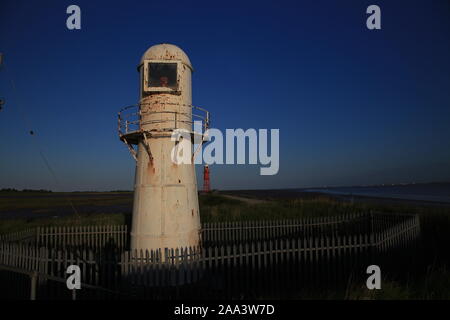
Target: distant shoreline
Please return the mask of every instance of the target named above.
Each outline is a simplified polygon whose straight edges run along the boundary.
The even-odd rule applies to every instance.
[[[378,187],[349,187],[321,188],[287,189],[257,190],[228,190],[220,191],[220,193],[257,199],[272,199],[276,200],[289,199],[308,199],[320,196],[324,196],[343,201],[350,201],[388,203],[422,205],[450,206],[450,183],[434,183],[430,184],[418,184],[386,186]]]

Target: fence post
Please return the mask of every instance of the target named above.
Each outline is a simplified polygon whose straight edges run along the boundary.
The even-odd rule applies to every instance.
[[[31,285],[30,296],[30,300],[36,300],[37,293],[36,295],[37,288],[37,283],[38,273],[35,271],[33,271],[30,277],[31,277]]]
[[[40,237],[40,235],[41,227],[37,227],[36,232],[36,238],[35,240],[38,245],[39,245]]]

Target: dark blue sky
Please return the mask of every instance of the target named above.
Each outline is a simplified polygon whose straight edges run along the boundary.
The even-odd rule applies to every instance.
[[[439,181],[450,180],[450,2],[445,0],[421,1],[193,1],[3,1],[0,5],[0,52],[4,52],[4,66],[0,71],[0,96],[5,98],[6,104],[0,114],[0,187],[90,190],[133,189],[134,161],[117,137],[116,126],[117,111],[123,106],[137,103],[138,87],[136,67],[144,51],[152,45],[164,42],[178,45],[188,54],[195,68],[193,76],[193,103],[210,110],[215,128],[280,128],[280,170],[276,176],[259,176],[259,165],[212,165],[212,187],[217,188],[281,188],[314,186]],[[82,14],[82,30],[70,32],[66,27],[66,8],[71,4],[79,4]],[[382,30],[370,31],[366,28],[366,7],[371,4],[380,5],[382,13]],[[58,187],[39,154],[40,147],[60,181]],[[34,137],[27,133],[30,127],[37,133]],[[11,79],[15,82],[16,91],[12,90]]]

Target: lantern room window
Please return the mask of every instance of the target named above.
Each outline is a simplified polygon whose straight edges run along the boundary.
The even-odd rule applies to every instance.
[[[149,63],[148,73],[149,71],[148,78],[149,79],[148,86],[151,87],[165,87],[175,89],[177,88],[177,63]]]
[[[156,61],[147,61],[144,66],[144,91],[151,92],[163,92],[178,91],[178,75],[180,63],[176,62]]]

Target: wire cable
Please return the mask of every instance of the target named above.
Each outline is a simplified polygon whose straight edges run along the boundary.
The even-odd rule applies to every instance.
[[[29,134],[34,137],[33,142],[39,151],[40,156],[48,170],[52,176],[58,189],[60,189],[60,185],[59,180],[55,172],[51,166],[50,163],[44,153],[40,143],[39,139],[32,128],[31,123],[26,116],[19,102],[19,96],[14,82],[11,76],[10,83],[16,97],[16,104],[19,114],[24,126],[29,129]],[[64,195],[63,197],[70,206],[74,212],[78,219],[81,215],[79,214],[70,198],[69,198]],[[5,69],[5,65],[3,62],[3,69]]]

